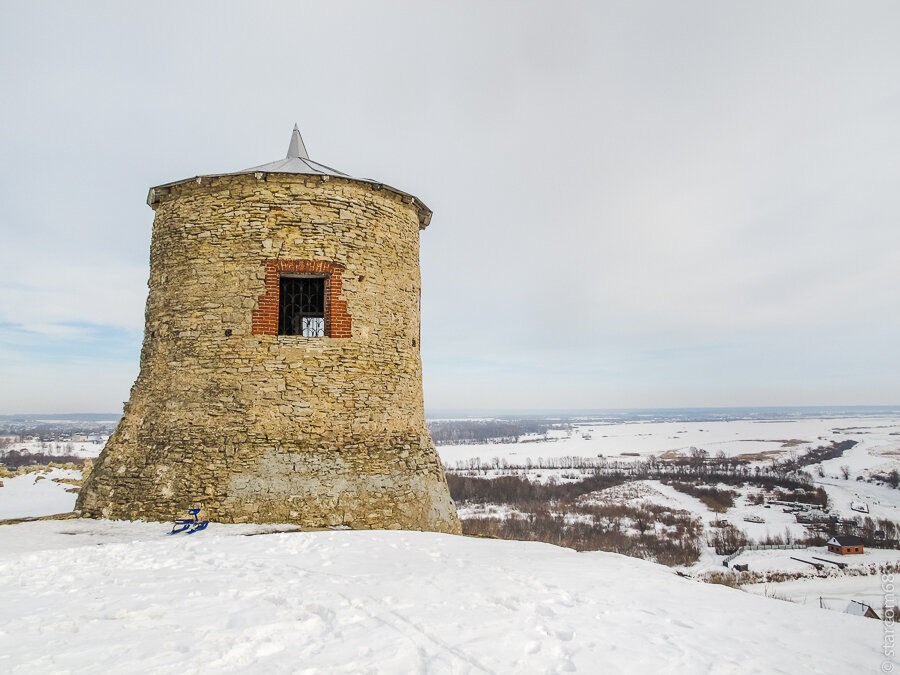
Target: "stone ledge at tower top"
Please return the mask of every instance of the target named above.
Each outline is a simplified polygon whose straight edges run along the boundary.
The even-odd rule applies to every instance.
[[[325,181],[332,177],[355,181],[368,184],[374,189],[382,189],[393,193],[400,197],[403,201],[412,205],[418,214],[420,230],[424,230],[431,221],[432,211],[417,197],[374,179],[353,177],[345,173],[314,161],[310,159],[298,128],[295,123],[286,158],[235,172],[200,175],[163,184],[150,188],[146,202],[154,210],[172,187],[189,182],[201,182],[205,179],[236,175],[253,174],[262,179],[268,175],[282,173],[322,176]]]

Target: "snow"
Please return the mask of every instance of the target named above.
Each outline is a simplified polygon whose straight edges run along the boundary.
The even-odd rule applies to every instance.
[[[844,480],[842,478],[828,479],[815,478],[816,482],[824,487],[828,494],[832,510],[841,514],[846,517],[857,516],[864,518],[868,516],[874,519],[887,519],[895,521],[900,520],[900,511],[897,507],[900,502],[900,491],[885,485],[870,484],[864,481]],[[869,509],[868,514],[855,512],[850,508],[851,502],[865,502]]]
[[[107,436],[102,436],[99,440],[87,441],[59,441],[43,442],[36,440],[19,441],[11,444],[6,450],[13,450],[25,453],[36,454],[41,453],[56,456],[62,456],[67,455],[85,458],[95,458],[100,454],[106,442]]]
[[[842,613],[850,599],[865,601],[881,612],[881,575],[849,576],[827,568],[832,576],[748,587],[749,593],[679,577],[670,568],[605,552],[580,553],[540,543],[502,541],[413,532],[298,531],[291,526],[225,525],[214,523],[203,533],[168,536],[169,524],[74,520],[0,525],[0,571],[5,581],[0,613],[0,673],[69,672],[164,673],[347,672],[378,673],[559,672],[716,672],[767,673],[875,671],[883,666],[881,622]],[[842,457],[822,463],[826,478],[813,477],[827,489],[835,510],[849,517],[851,502],[866,502],[872,517],[896,520],[900,491],[853,478],[900,467],[900,418],[856,418],[759,421],[581,424],[570,434],[554,431],[549,442],[439,447],[443,460],[502,457],[515,464],[540,457],[597,456],[625,459],[700,446],[710,453],[790,452],[783,440],[804,440],[798,449],[850,438],[860,443]],[[590,499],[656,503],[686,509],[705,521],[726,518],[753,538],[805,532],[792,515],[748,503],[749,488],[739,488],[735,507],[718,516],[697,499],[654,480],[631,482],[591,495]],[[0,519],[71,512],[76,496],[53,478],[77,478],[80,472],[57,469],[3,479],[0,489]],[[746,551],[736,560],[756,571],[816,572],[789,557],[829,557],[824,549],[807,551]],[[839,558],[850,564],[897,562],[900,552],[866,549],[866,555]],[[685,571],[695,575],[721,567],[722,558],[704,547],[699,563]],[[528,472],[529,479],[577,480],[579,470],[545,469]],[[473,506],[461,516],[504,515],[509,506]],[[747,515],[763,516],[766,523],[746,523]],[[840,477],[843,465],[851,467],[851,481]],[[764,595],[795,600],[782,603]]]
[[[812,566],[792,559],[797,558],[812,562],[821,563],[823,559],[848,565],[849,568],[863,568],[891,563],[900,565],[900,550],[865,548],[865,554],[843,555],[830,554],[825,546],[812,546],[801,549],[782,549],[746,550],[733,560],[731,564],[749,564],[749,571],[796,571],[813,575],[817,573]],[[825,573],[836,576],[844,575],[836,565],[824,565]],[[720,556],[718,569],[722,569]],[[851,574],[854,570],[850,570],[845,574]]]
[[[54,468],[44,472],[33,472],[10,478],[0,478],[3,485],[0,489],[0,520],[17,518],[43,516],[69,512],[73,510],[77,496],[74,492],[66,492],[73,485],[57,482],[53,479],[81,479],[81,471]]]
[[[844,612],[851,600],[870,605],[880,616],[887,597],[884,590],[881,574],[864,576],[814,577],[781,582],[776,584],[754,584],[743,587],[747,592],[759,595],[776,596],[794,603],[809,605]],[[899,604],[894,600],[892,604]]]
[[[872,606],[857,601],[851,600],[845,610],[845,613],[857,616],[865,616]]]
[[[533,437],[524,437],[517,443],[489,443],[466,445],[444,445],[437,447],[442,459],[447,465],[477,457],[489,463],[495,456],[510,463],[524,465],[526,461],[573,456],[595,458],[599,456],[624,461],[646,456],[678,453],[687,457],[692,447],[704,448],[712,456],[721,451],[728,457],[767,452],[769,458],[778,458],[795,450],[801,455],[811,448],[842,440],[857,440],[861,445],[844,456],[824,463],[827,473],[838,477],[840,465],[849,465],[855,475],[867,470],[889,469],[900,464],[900,416],[883,416],[838,418],[803,418],[795,420],[739,420],[692,422],[631,422],[608,424],[578,423],[570,433],[553,430],[548,435],[549,441],[535,442]],[[789,445],[785,441],[802,441]]]
[[[677,577],[669,568],[609,553],[581,553],[540,543],[487,540],[420,532],[327,531],[245,535],[273,530],[260,526],[214,524],[199,534],[167,536],[167,524],[66,520],[0,526],[0,573],[5,582],[0,612],[0,671],[7,673],[64,672],[166,673],[335,672],[357,673],[588,672],[644,673],[650,672],[835,673],[876,670],[882,662],[882,625],[877,621],[786,603]]]
[[[502,504],[479,504],[468,504],[457,507],[457,513],[460,519],[479,518],[485,518],[508,519],[514,517],[521,517],[527,515],[522,512],[512,507]]]

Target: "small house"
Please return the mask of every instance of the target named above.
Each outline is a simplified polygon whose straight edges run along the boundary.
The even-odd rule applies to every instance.
[[[877,613],[867,604],[855,600],[851,600],[844,612],[852,615],[865,617],[868,618],[880,619]]]
[[[864,548],[862,539],[856,536],[850,535],[836,535],[827,542],[828,552],[842,555],[853,554],[860,554],[864,553]]]

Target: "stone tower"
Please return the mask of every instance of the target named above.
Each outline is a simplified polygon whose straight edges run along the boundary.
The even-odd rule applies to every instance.
[[[205,517],[218,522],[289,522],[311,527],[344,525],[353,528],[405,528],[459,533],[460,526],[439,459],[425,425],[421,376],[419,234],[430,222],[431,211],[415,197],[373,180],[354,178],[311,160],[295,125],[286,159],[234,173],[196,177],[152,188],[147,203],[155,210],[141,367],[123,417],[82,488],[76,508],[90,517],[170,520],[192,506],[202,506]]]

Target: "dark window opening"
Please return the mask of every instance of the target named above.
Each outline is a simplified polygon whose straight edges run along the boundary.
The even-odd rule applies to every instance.
[[[280,278],[279,313],[279,335],[297,335],[307,337],[325,337],[325,277],[290,277],[284,276]]]

